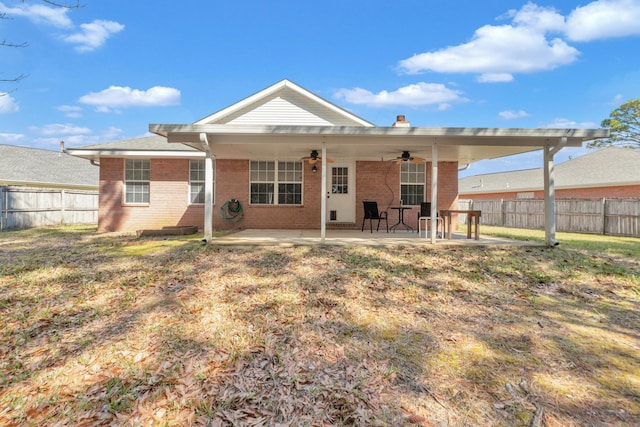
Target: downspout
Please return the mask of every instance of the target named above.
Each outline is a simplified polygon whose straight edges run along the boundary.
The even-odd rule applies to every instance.
[[[431,191],[431,236],[430,240],[431,244],[436,244],[437,222],[437,215],[438,211],[437,200],[438,176],[438,147],[437,142],[434,141],[432,148],[432,168]]]
[[[544,194],[545,216],[545,241],[548,246],[556,246],[560,243],[556,239],[555,197],[554,157],[560,150],[566,146],[567,142],[567,137],[562,137],[557,146],[551,147],[547,143],[544,148]]]
[[[327,180],[326,176],[327,172],[326,158],[326,147],[325,142],[323,139],[322,147],[322,151],[321,158],[322,156],[321,167],[321,232],[321,243],[324,244],[326,235],[326,219],[327,193]]]
[[[204,236],[203,240],[206,244],[212,239],[213,229],[213,190],[212,192],[213,184],[213,157],[207,135],[205,132],[199,134],[200,140],[203,144],[205,148],[205,195],[204,218]]]

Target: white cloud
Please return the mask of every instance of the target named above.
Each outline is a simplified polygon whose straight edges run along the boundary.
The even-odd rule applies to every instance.
[[[566,18],[554,8],[541,6],[529,1],[519,10],[511,10],[499,18],[512,20],[506,25],[486,25],[478,28],[468,42],[434,51],[416,54],[412,57],[399,61],[398,66],[399,71],[408,74],[415,74],[429,71],[443,73],[478,73],[478,82],[508,82],[514,80],[513,74],[530,73],[551,70],[574,62],[581,53],[574,47],[569,45],[567,41],[589,41],[614,37],[640,35],[640,0],[596,0],[584,6],[577,7]]]
[[[542,126],[543,128],[558,129],[594,129],[599,128],[599,125],[593,122],[578,122],[563,118],[556,118],[550,123],[546,125]]]
[[[484,82],[511,81],[513,73],[528,73],[553,69],[573,62],[579,54],[578,50],[570,46],[559,38],[548,40],[540,29],[541,24],[537,23],[535,27],[506,25],[498,26],[484,26],[476,31],[470,42],[432,52],[422,53],[401,61],[399,65],[401,71],[412,74],[428,71],[452,73],[479,73],[483,75],[478,80]]]
[[[64,140],[66,147],[70,147],[94,144],[102,143],[106,141],[115,140],[122,137],[123,131],[113,126],[99,132],[95,132],[88,128],[74,126],[67,124],[51,124],[40,128],[36,127],[32,127],[30,131],[43,136],[38,138],[31,138],[30,142],[38,146],[45,147],[58,147],[61,140]]]
[[[616,94],[613,99],[610,103],[610,105],[618,106],[625,102],[625,98],[624,95],[620,94]]]
[[[514,23],[520,26],[528,28],[539,33],[556,32],[560,32],[564,29],[565,21],[564,17],[551,7],[541,7],[530,1],[519,10],[512,9],[505,15],[512,18]]]
[[[19,106],[14,98],[7,93],[0,93],[0,114],[5,114],[14,113],[19,111]]]
[[[117,139],[121,137],[123,133],[123,130],[119,128],[112,126],[111,126],[105,130],[101,132],[101,138],[108,141]]]
[[[581,7],[574,9],[568,17],[566,27],[566,33],[569,39],[575,41],[588,41],[616,37],[621,37],[633,35],[640,35],[640,2],[637,0],[598,0]]]
[[[49,7],[45,5],[37,4],[30,5],[28,4],[21,4],[15,7],[9,7],[0,1],[0,13],[5,13],[10,16],[20,16],[25,17],[35,23],[43,23],[60,28],[68,28],[73,26],[72,22],[66,14],[69,9],[57,7]]]
[[[80,52],[87,52],[92,51],[102,46],[111,35],[119,32],[126,28],[121,24],[113,21],[95,20],[91,23],[80,25],[82,31],[65,37],[64,40],[68,42],[78,44],[75,49]]]
[[[92,132],[89,128],[77,126],[70,124],[50,124],[40,127],[34,126],[30,127],[30,131],[37,134],[44,136],[67,137],[71,135],[88,135],[92,133]]]
[[[0,143],[8,144],[10,145],[14,145],[21,141],[25,140],[25,135],[23,134],[7,133],[0,133]]]
[[[467,99],[462,96],[462,92],[450,89],[442,84],[420,82],[420,83],[410,85],[403,87],[391,92],[384,90],[376,94],[362,88],[346,89],[340,89],[334,93],[334,97],[352,104],[360,104],[378,107],[395,106],[409,106],[416,107],[420,106],[437,105],[439,109],[446,109],[453,103],[467,102]]]
[[[483,83],[489,83],[510,82],[514,80],[513,75],[508,73],[486,73],[476,77],[476,81]]]
[[[92,92],[79,98],[80,103],[96,106],[98,111],[103,112],[109,112],[116,108],[120,108],[140,106],[164,106],[179,105],[181,93],[178,89],[168,87],[156,86],[146,90],[131,89],[130,87],[110,86],[109,88],[98,92]]]
[[[505,120],[515,120],[521,118],[529,117],[531,115],[530,114],[523,110],[507,110],[498,113],[499,117]]]
[[[71,118],[78,118],[82,117],[82,108],[77,106],[61,105],[56,108],[57,110],[62,112],[65,113],[65,116]]]

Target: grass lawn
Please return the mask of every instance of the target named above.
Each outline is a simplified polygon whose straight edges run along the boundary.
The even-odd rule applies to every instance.
[[[347,247],[240,248],[203,246],[196,237],[144,238],[119,234],[96,234],[94,228],[69,227],[0,233],[0,425],[100,425],[319,426],[328,425],[383,426],[530,426],[535,418],[544,426],[640,426],[640,239],[558,234],[559,247]],[[516,232],[483,227],[483,233]]]

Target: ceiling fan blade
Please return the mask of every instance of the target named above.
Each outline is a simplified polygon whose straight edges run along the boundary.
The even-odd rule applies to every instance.
[[[318,163],[316,162],[320,159],[318,158],[309,158],[308,160],[309,164],[314,165],[312,164]]]
[[[334,163],[334,161],[332,159],[328,158],[326,158],[326,162],[329,163]]]
[[[409,160],[413,163],[425,163],[426,161],[426,159],[418,157],[413,157]]]

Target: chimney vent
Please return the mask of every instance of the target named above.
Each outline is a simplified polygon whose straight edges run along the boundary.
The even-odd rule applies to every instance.
[[[410,127],[410,122],[407,122],[405,119],[405,115],[397,115],[396,121],[393,125],[393,127]]]

